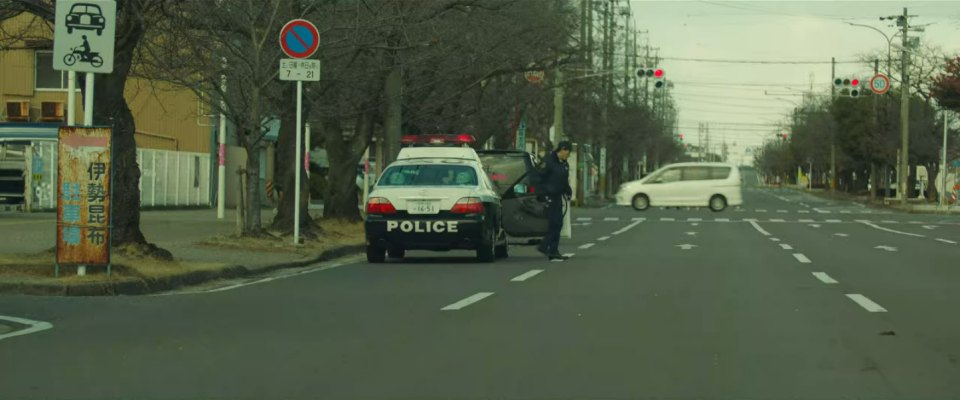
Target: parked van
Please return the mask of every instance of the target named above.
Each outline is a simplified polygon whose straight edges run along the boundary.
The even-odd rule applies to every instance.
[[[631,206],[635,209],[641,211],[653,206],[673,206],[708,207],[714,211],[722,211],[728,206],[738,206],[742,204],[742,179],[738,167],[731,164],[717,163],[694,162],[668,165],[639,180],[622,184],[616,196],[617,205]]]

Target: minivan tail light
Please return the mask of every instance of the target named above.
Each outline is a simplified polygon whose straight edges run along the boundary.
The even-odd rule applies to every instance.
[[[478,214],[484,212],[484,207],[481,199],[474,197],[465,197],[457,201],[455,205],[451,208],[451,212],[455,214]]]
[[[367,202],[366,211],[367,214],[381,215],[390,214],[395,214],[397,211],[390,201],[388,199],[380,197],[373,197]]]

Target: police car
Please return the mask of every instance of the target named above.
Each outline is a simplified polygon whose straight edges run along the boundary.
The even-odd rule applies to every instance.
[[[402,144],[410,146],[401,149],[397,160],[385,169],[367,200],[365,226],[368,263],[382,263],[387,258],[403,258],[407,250],[475,250],[477,258],[483,262],[492,262],[495,258],[508,256],[507,235],[503,229],[501,201],[495,187],[483,169],[480,158],[472,148],[466,146],[474,141],[471,135],[419,135],[403,137]],[[452,145],[460,147],[436,147],[428,145]]]

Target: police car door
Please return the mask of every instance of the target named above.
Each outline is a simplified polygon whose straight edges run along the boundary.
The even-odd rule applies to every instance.
[[[483,167],[501,198],[503,228],[511,237],[537,237],[544,236],[548,230],[548,222],[546,214],[546,204],[538,200],[535,185],[531,184],[530,176],[534,168],[533,162],[529,154],[521,151],[485,150],[477,152],[482,161]]]

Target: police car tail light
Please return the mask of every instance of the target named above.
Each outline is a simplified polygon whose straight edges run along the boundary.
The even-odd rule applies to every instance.
[[[482,202],[479,198],[473,197],[465,197],[458,200],[456,204],[452,207],[451,212],[457,214],[476,214],[484,212],[484,207]]]
[[[381,215],[386,214],[396,214],[396,209],[388,199],[379,197],[373,197],[368,201],[366,209],[367,214],[377,214]]]

